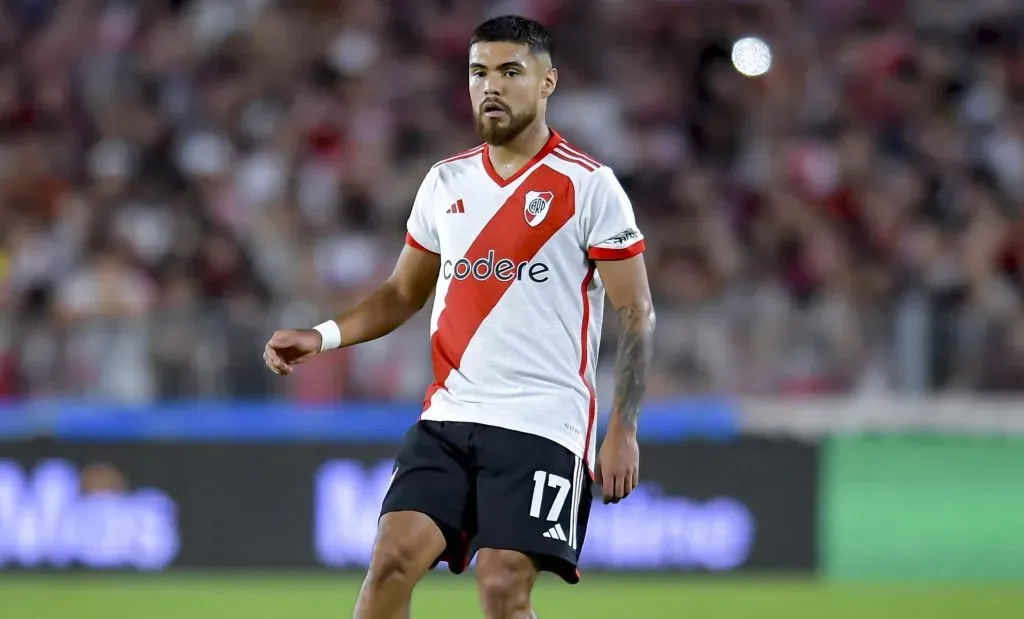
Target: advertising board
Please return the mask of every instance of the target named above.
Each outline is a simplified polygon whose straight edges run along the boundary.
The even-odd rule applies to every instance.
[[[391,473],[395,445],[154,443],[63,443],[34,442],[0,444],[0,569],[100,569],[161,570],[171,568],[365,568],[369,559],[379,507]],[[642,445],[642,483],[630,498],[616,506],[595,504],[582,557],[583,569],[729,572],[737,570],[811,570],[816,562],[816,449],[803,443],[755,440]]]

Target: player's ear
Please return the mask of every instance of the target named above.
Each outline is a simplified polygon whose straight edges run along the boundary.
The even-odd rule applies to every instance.
[[[541,95],[544,99],[550,97],[555,91],[557,84],[558,73],[556,68],[551,67],[546,70],[544,78],[541,85]]]

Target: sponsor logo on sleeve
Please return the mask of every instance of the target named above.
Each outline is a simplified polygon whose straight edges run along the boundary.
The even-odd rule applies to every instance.
[[[636,230],[631,228],[616,235],[608,239],[603,245],[625,245],[638,238],[640,233]]]

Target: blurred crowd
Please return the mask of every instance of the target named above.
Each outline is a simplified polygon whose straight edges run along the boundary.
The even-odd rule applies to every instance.
[[[1017,390],[1024,387],[1024,222],[1024,4],[1008,0],[239,0],[0,0],[0,397],[71,396],[141,402],[170,398],[287,396],[309,401],[361,398],[419,399],[431,377],[426,311],[392,337],[318,359],[285,381],[262,368],[261,347],[275,327],[314,325],[385,277],[402,246],[405,221],[417,186],[432,162],[477,144],[466,88],[467,38],[478,21],[514,12],[542,20],[554,33],[560,82],[548,119],[563,135],[613,168],[631,197],[650,249],[647,256],[660,322],[653,396],[725,392],[758,395]],[[750,79],[732,69],[731,43],[752,34],[770,43],[774,62],[767,75]],[[616,326],[608,323],[602,373],[612,364]]]

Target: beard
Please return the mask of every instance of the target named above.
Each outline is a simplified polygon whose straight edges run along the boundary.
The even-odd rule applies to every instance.
[[[479,135],[484,142],[492,146],[502,146],[508,144],[523,132],[537,117],[537,110],[531,110],[518,114],[514,114],[506,108],[506,117],[494,119],[485,117],[478,108],[475,115],[476,127]]]

